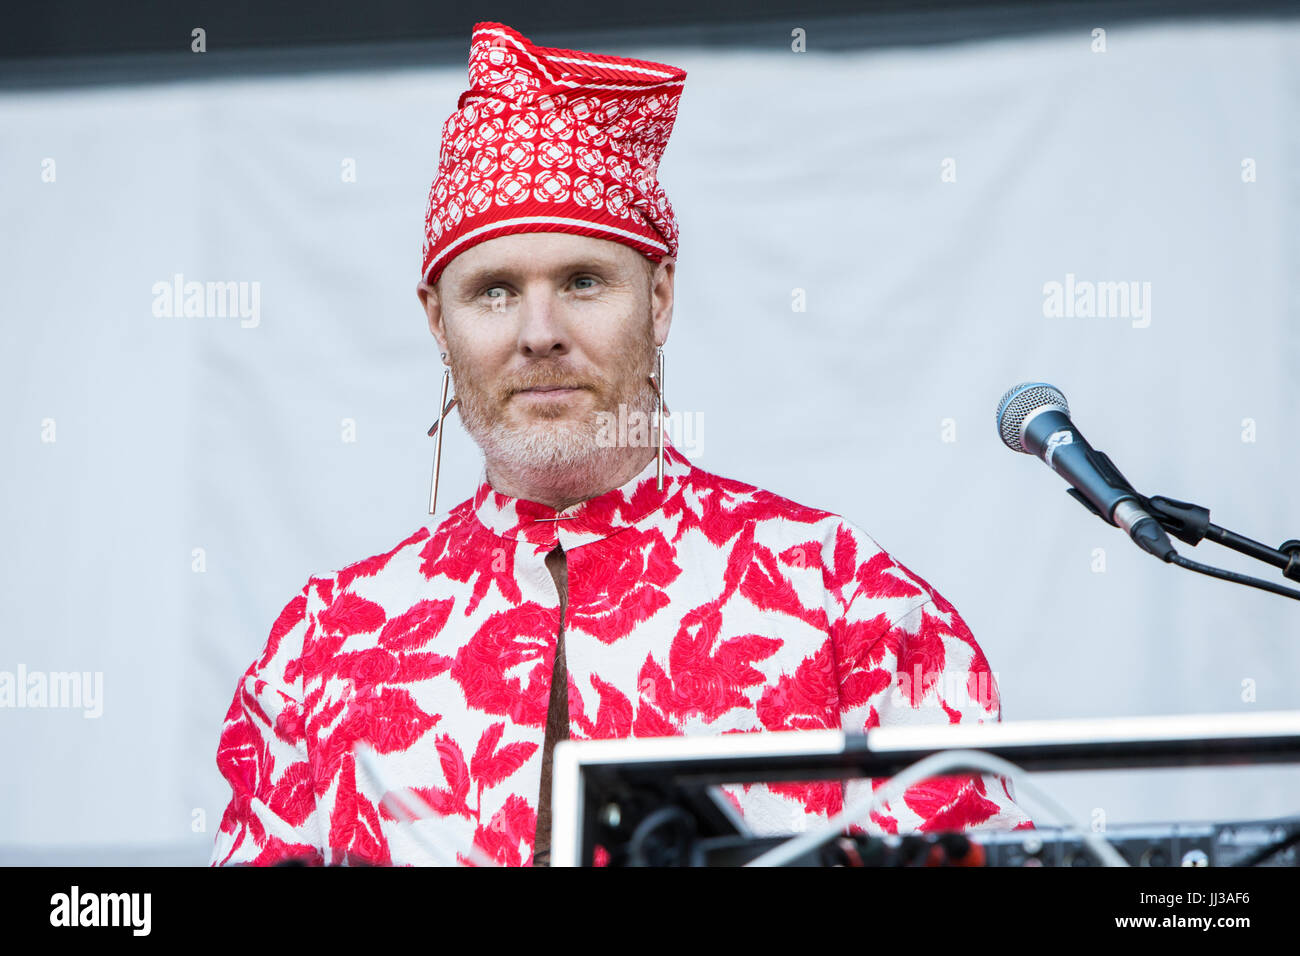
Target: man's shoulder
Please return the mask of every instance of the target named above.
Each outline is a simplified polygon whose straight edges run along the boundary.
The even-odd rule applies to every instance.
[[[846,599],[861,598],[899,599],[918,605],[933,602],[943,607],[948,603],[927,581],[901,563],[854,519],[829,509],[811,506],[744,481],[715,474],[694,465],[691,483],[701,502],[701,521],[725,524],[739,516],[762,527],[754,532],[757,540],[773,536],[790,543],[780,559],[821,565],[828,585],[843,588]],[[816,543],[817,552],[794,551],[808,543]]]
[[[802,524],[834,523],[845,519],[825,509],[809,506],[751,483],[709,471],[693,463],[685,486],[700,503],[704,512],[716,515],[724,513],[742,513],[749,520],[784,520]]]
[[[718,521],[728,517],[740,516],[747,522],[767,522],[805,536],[813,534],[833,544],[839,539],[855,541],[858,547],[873,552],[883,552],[882,548],[864,528],[853,520],[835,511],[806,504],[748,482],[720,475],[693,465],[688,485],[701,505],[699,509],[702,519]]]
[[[467,531],[466,524],[472,502],[468,499],[448,511],[429,516],[428,520],[413,530],[391,547],[332,570],[311,575],[307,588],[313,589],[322,603],[327,606],[336,602],[341,596],[389,579],[398,579],[420,573],[433,544],[450,537],[463,536]]]

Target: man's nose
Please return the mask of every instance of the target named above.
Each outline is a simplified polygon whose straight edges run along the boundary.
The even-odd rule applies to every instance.
[[[523,291],[517,314],[519,322],[519,345],[522,350],[532,355],[543,356],[566,351],[568,347],[568,336],[564,323],[563,309],[556,296],[551,290],[542,288],[528,288]]]

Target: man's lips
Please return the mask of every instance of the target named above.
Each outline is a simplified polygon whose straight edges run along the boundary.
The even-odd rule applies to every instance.
[[[578,397],[585,388],[568,386],[549,385],[520,390],[516,395],[524,405],[565,405]]]

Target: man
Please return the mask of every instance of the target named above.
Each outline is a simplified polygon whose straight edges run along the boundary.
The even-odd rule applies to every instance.
[[[462,421],[485,455],[483,478],[473,497],[438,515],[391,550],[311,580],[278,617],[262,656],[245,673],[227,716],[217,761],[234,792],[217,836],[212,863],[424,863],[434,859],[416,827],[433,825],[461,860],[477,854],[508,865],[544,864],[549,846],[550,757],[556,740],[707,734],[999,720],[999,700],[984,655],[957,613],[934,589],[894,561],[864,532],[843,518],[697,468],[667,439],[611,442],[607,425],[620,414],[650,418],[661,399],[657,360],[672,319],[677,236],[672,210],[655,178],[686,74],[667,65],[536,46],[505,25],[481,22],[474,29],[469,89],[444,127],[438,174],[431,190],[420,300],[450,372]],[[1032,826],[999,777],[959,775],[920,784],[862,824],[871,832]],[[729,786],[727,794],[756,832],[790,832],[837,811],[871,782]],[[415,793],[442,818],[438,824],[410,823],[384,803],[388,788]],[[357,755],[362,742],[373,751],[378,779]]]

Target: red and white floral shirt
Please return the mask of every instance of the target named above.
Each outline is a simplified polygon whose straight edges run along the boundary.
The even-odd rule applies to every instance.
[[[483,479],[474,497],[437,516],[389,551],[310,580],[278,616],[263,652],[239,681],[219,742],[217,764],[234,791],[215,841],[211,864],[267,864],[302,857],[325,864],[417,864],[433,862],[406,822],[381,807],[383,794],[353,753],[354,741],[370,743],[391,786],[409,788],[445,817],[443,831],[508,866],[532,863],[543,744],[561,605],[545,556],[560,544],[567,559],[568,598],[564,633],[571,740],[665,736],[988,721],[1001,719],[997,688],[984,654],[952,605],[846,519],[697,468],[669,442],[662,493],[656,489],[655,461],[627,484],[564,510],[499,494]],[[940,778],[914,786],[863,824],[869,833],[1033,826],[1002,777],[974,775]],[[727,792],[756,833],[792,832],[824,819],[875,781],[729,786]]]

